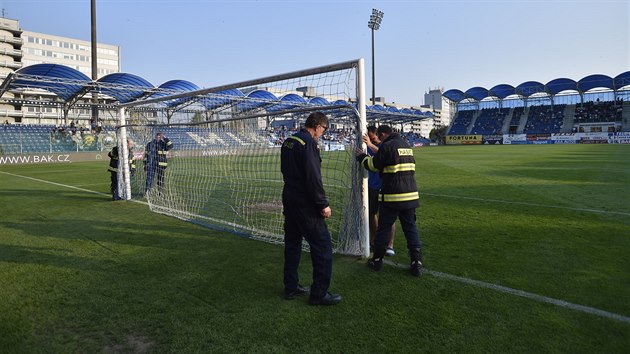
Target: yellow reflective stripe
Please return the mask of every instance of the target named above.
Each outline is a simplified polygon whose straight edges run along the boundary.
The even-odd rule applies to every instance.
[[[398,202],[415,200],[419,199],[419,194],[416,190],[416,192],[403,193],[397,194],[380,194],[379,196],[379,200],[385,202]]]
[[[406,171],[415,171],[415,163],[404,163],[402,164],[387,166],[383,169],[383,173],[394,173]]]
[[[364,157],[364,158],[361,162],[362,165],[366,166],[367,169],[373,172],[378,172],[378,169],[375,168],[373,164],[373,160],[371,156],[367,155],[369,156]],[[364,163],[367,161],[367,164]]]
[[[157,151],[157,154],[164,155],[168,152],[165,151]]]
[[[117,168],[110,167],[109,166],[108,171],[114,172],[117,172],[118,171]]]
[[[159,162],[158,165],[161,166],[167,166],[167,162]]]
[[[170,141],[165,145],[170,146],[173,144],[171,141]]]
[[[296,136],[293,135],[289,137],[289,139],[293,139],[299,142],[300,142],[300,144],[304,146],[305,145],[307,144],[300,138]]]

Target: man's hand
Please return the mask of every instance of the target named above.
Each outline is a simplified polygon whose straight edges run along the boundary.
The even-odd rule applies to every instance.
[[[355,155],[356,157],[360,156],[364,154],[366,154],[366,150],[361,146],[357,146],[355,149]]]
[[[331,208],[329,207],[327,207],[323,209],[322,208],[321,213],[322,217],[326,219],[330,217],[332,213]]]

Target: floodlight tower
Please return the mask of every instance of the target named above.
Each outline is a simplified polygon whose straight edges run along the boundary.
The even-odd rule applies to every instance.
[[[372,40],[372,48],[371,46],[372,52],[372,105],[376,104],[375,103],[375,74],[374,51],[374,31],[379,29],[384,13],[376,9],[372,9],[372,13],[368,22],[368,26],[371,30]]]

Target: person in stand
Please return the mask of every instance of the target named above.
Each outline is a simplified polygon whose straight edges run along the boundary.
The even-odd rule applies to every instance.
[[[119,200],[123,199],[119,196],[118,189],[118,171],[120,167],[121,169],[120,158],[123,157],[119,155],[118,146],[114,146],[108,154],[110,161],[108,170],[111,175],[111,180],[110,189],[112,196],[112,200]],[[129,169],[132,176],[135,172],[136,166],[132,150],[134,146],[134,142],[130,139],[127,140],[128,153],[128,157]]]
[[[368,198],[370,245],[371,249],[374,249],[374,241],[378,223],[378,195],[382,184],[380,174],[380,172],[368,171]],[[378,152],[381,143],[376,134],[377,128],[374,126],[367,126],[367,132],[363,137],[363,141],[367,146],[367,155],[372,156]],[[394,256],[395,252],[393,248],[393,243],[395,231],[395,224],[393,224],[391,230],[385,254],[388,256]]]
[[[378,195],[379,207],[379,219],[373,256],[368,262],[368,266],[375,271],[381,271],[391,228],[398,218],[406,239],[410,257],[410,273],[414,276],[420,276],[422,268],[422,248],[416,224],[416,209],[419,205],[419,196],[415,179],[415,160],[412,149],[399,134],[394,132],[389,125],[380,125],[377,129],[377,136],[382,142],[378,151],[374,156],[370,156],[358,147],[356,152],[357,160],[367,169],[374,172],[379,171],[382,179],[382,186]]]
[[[332,244],[326,221],[332,214],[323,186],[321,174],[321,161],[318,140],[328,128],[328,117],[320,112],[314,112],[307,117],[304,128],[285,140],[281,148],[281,170],[284,182],[282,198],[283,203],[284,225],[284,292],[286,300],[309,293],[309,288],[299,285],[298,268],[302,252],[302,240],[304,239],[309,243],[312,265],[312,284],[310,288],[309,305],[334,305],[342,300],[341,296],[328,291],[332,276]]]
[[[153,140],[148,143],[145,148],[144,159],[144,170],[146,174],[145,195],[153,187],[154,181],[157,177],[158,190],[161,194],[164,188],[164,181],[165,171],[168,165],[167,156],[167,151],[172,150],[173,144],[162,132],[158,132]]]

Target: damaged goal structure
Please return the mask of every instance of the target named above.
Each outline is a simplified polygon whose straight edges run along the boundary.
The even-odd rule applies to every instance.
[[[282,189],[283,182],[280,166],[280,147],[283,140],[302,126],[307,116],[314,111],[321,111],[329,117],[329,130],[320,140],[323,184],[334,215],[326,221],[332,237],[334,251],[341,254],[369,256],[367,210],[367,176],[355,159],[355,149],[366,129],[366,109],[363,59],[350,61],[216,87],[176,93],[157,92],[146,99],[119,104],[117,135],[123,162],[132,153],[137,160],[142,159],[144,148],[157,132],[162,132],[174,145],[167,153],[168,166],[165,170],[163,188],[153,187],[145,192],[146,173],[141,160],[136,162],[137,171],[131,175],[128,165],[120,169],[119,192],[126,199],[146,199],[152,211],[176,217],[212,228],[272,243],[283,243]],[[135,151],[128,151],[124,143],[128,137],[136,142]]]

